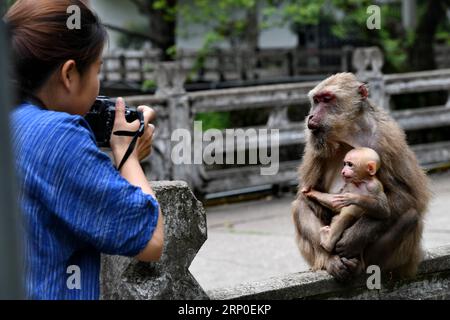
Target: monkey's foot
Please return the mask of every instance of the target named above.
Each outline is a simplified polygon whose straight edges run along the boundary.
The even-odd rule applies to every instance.
[[[328,252],[332,252],[334,246],[331,242],[331,230],[330,226],[325,226],[321,228],[320,228],[319,232],[320,238],[320,245]]]

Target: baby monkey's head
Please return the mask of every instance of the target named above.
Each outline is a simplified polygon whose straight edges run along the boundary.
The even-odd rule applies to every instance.
[[[380,167],[380,158],[378,154],[374,149],[368,148],[363,147],[361,148],[356,148],[351,150],[345,155],[344,160],[344,166],[341,173],[346,182],[359,182],[367,179],[375,175]]]

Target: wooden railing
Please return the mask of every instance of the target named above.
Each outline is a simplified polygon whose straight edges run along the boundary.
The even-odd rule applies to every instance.
[[[332,72],[349,70],[349,64],[351,53],[351,47],[344,47],[335,49],[322,49],[312,50],[289,48],[262,49],[256,52],[242,51],[236,52],[228,50],[217,49],[200,57],[198,50],[179,50],[176,59],[181,65],[184,71],[189,74],[190,82],[220,82],[236,80],[249,80],[283,78],[309,74],[324,74]],[[134,82],[141,83],[146,80],[156,80],[155,70],[161,56],[157,50],[151,49],[142,51],[120,50],[106,54],[103,58],[104,63],[101,74],[102,80],[107,81]]]
[[[443,44],[439,44],[434,46],[434,50],[437,68],[450,68],[450,46],[448,45]]]
[[[176,59],[188,75],[191,82],[217,82],[286,79],[291,77],[326,74],[342,71],[348,71],[352,70],[351,62],[353,47],[345,46],[341,48],[319,49],[278,48],[259,49],[256,53],[243,50],[237,52],[224,49],[216,49],[201,56],[198,50],[179,49]],[[131,82],[140,84],[146,80],[156,80],[155,70],[161,59],[161,53],[156,49],[146,49],[142,50],[116,50],[108,53],[103,57],[104,63],[100,77],[105,81],[126,83]],[[450,68],[450,45],[434,45],[437,68]]]

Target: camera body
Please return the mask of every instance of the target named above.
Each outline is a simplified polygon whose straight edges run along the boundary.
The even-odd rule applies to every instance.
[[[85,116],[86,121],[88,122],[95,136],[98,147],[110,148],[110,140],[115,118],[115,102],[108,97],[104,96],[98,96],[90,110]],[[141,119],[140,112],[134,107],[125,106],[125,117],[128,122],[132,122]]]

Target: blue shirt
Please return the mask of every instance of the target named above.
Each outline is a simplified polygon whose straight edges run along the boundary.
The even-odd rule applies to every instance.
[[[12,113],[12,136],[20,187],[20,204],[24,218],[25,234],[26,291],[29,299],[99,299],[99,289],[100,253],[130,256],[135,256],[145,247],[152,235],[158,219],[158,203],[152,196],[143,193],[141,189],[132,185],[122,178],[107,155],[99,150],[96,145],[94,136],[88,124],[83,117],[60,112],[51,111],[29,104],[24,104],[17,107]]]

